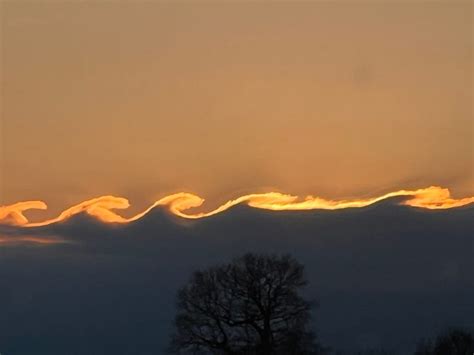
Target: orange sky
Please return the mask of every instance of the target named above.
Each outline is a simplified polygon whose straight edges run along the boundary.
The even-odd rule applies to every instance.
[[[456,197],[474,196],[473,160],[473,7],[471,2],[392,2],[387,5],[362,2],[199,2],[88,2],[48,1],[26,2],[4,1],[1,8],[2,86],[0,206],[26,200],[47,200],[51,215],[82,200],[109,194],[128,197],[137,211],[169,193],[188,191],[204,196],[212,206],[247,193],[278,191],[301,195],[311,194],[331,198],[372,197],[389,191],[439,185],[449,187]]]

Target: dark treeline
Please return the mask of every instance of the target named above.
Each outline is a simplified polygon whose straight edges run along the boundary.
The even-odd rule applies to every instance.
[[[178,291],[177,310],[175,321],[175,330],[172,336],[169,352],[180,354],[280,355],[394,355],[398,353],[383,348],[349,352],[343,352],[322,345],[312,327],[312,308],[317,305],[316,301],[303,297],[304,289],[308,282],[304,273],[304,266],[289,255],[282,255],[247,254],[228,263],[215,266],[205,270],[195,271],[188,284]],[[451,328],[430,339],[421,339],[412,355],[474,355],[474,333],[468,329]]]

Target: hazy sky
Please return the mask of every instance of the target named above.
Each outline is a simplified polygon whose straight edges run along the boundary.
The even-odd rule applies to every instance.
[[[331,198],[365,196],[395,189],[441,185],[451,188],[457,196],[473,195],[473,6],[471,1],[338,2],[182,2],[98,1],[78,2],[56,1],[2,1],[2,129],[0,136],[3,152],[0,204],[33,199],[47,200],[53,211],[97,195],[111,194],[127,196],[139,207],[167,193],[184,190],[197,193],[215,203],[243,193],[275,190],[298,194],[313,194]]]

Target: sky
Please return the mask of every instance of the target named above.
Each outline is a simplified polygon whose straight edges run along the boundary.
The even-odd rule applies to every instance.
[[[437,185],[449,188],[456,197],[474,196],[473,157],[473,7],[471,1],[407,2],[241,2],[161,1],[141,2],[3,1],[1,5],[2,41],[1,72],[2,106],[0,206],[28,200],[45,200],[50,208],[40,216],[52,216],[65,208],[90,198],[105,195],[126,196],[132,203],[132,213],[168,194],[185,191],[204,197],[209,208],[247,193],[276,191],[300,195],[311,194],[328,198],[351,198],[372,196],[400,189],[412,189]]]

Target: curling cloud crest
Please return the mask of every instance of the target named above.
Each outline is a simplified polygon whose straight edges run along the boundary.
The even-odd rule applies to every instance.
[[[469,197],[457,199],[451,197],[450,192],[447,188],[432,186],[431,187],[414,190],[401,190],[370,198],[349,200],[332,200],[309,195],[302,199],[296,196],[274,192],[258,194],[245,195],[229,201],[211,211],[196,213],[187,213],[186,211],[203,205],[204,199],[194,194],[183,192],[167,196],[157,201],[144,211],[130,218],[123,217],[114,211],[127,209],[130,205],[129,201],[123,197],[103,196],[82,202],[65,210],[57,217],[39,222],[30,222],[24,214],[28,210],[34,209],[47,210],[47,204],[42,201],[32,201],[22,202],[7,206],[0,207],[0,224],[20,226],[27,228],[46,226],[66,220],[75,215],[82,213],[86,213],[105,223],[129,223],[140,219],[157,206],[166,206],[172,214],[183,218],[195,219],[208,217],[223,212],[236,205],[243,204],[255,208],[278,211],[291,210],[313,210],[317,209],[330,210],[365,207],[388,198],[399,197],[405,197],[401,204],[414,207],[429,209],[446,209],[463,206],[474,203],[474,197]]]

